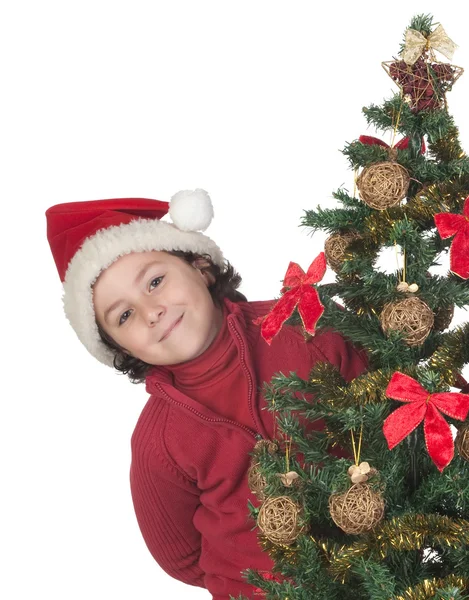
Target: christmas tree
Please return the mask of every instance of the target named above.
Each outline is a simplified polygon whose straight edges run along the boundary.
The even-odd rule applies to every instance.
[[[457,128],[448,111],[446,95],[463,71],[450,63],[456,45],[428,14],[413,17],[398,56],[382,65],[398,88],[389,101],[362,109],[367,123],[390,138],[389,144],[376,137],[362,136],[343,149],[357,178],[353,195],[341,188],[333,194],[340,207],[305,211],[302,225],[330,234],[321,253],[306,272],[291,262],[278,301],[260,323],[265,340],[269,343],[284,324],[301,324],[306,338],[322,327],[331,327],[366,351],[369,363],[367,372],[346,383],[333,365],[317,362],[307,381],[293,374],[279,374],[265,386],[264,394],[281,430],[278,443],[259,441],[253,453],[248,482],[260,505],[249,504],[250,516],[255,520],[260,542],[276,563],[272,575],[246,570],[245,577],[265,599],[347,599],[392,600],[469,598],[469,394],[461,372],[469,357],[469,324],[451,327],[454,308],[469,306],[469,161],[460,145]],[[394,267],[384,272],[377,267],[378,257],[386,249],[394,251]],[[449,253],[450,268],[446,275],[436,274],[434,267]],[[327,266],[336,273],[334,283],[320,283]],[[319,431],[307,431],[307,424],[322,420],[326,425]],[[338,457],[337,448],[342,448],[351,459]]]

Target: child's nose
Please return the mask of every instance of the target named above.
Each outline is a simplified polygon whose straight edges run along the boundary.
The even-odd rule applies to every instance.
[[[162,306],[158,306],[156,307],[149,307],[146,311],[146,318],[148,325],[153,325],[156,323],[164,316],[165,312],[165,308]]]

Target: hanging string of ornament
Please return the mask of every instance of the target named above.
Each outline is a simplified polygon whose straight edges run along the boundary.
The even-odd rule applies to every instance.
[[[403,258],[402,279],[397,286],[398,291],[408,294],[405,298],[389,302],[385,304],[379,317],[383,332],[388,335],[392,331],[397,331],[403,333],[405,343],[409,346],[417,346],[422,344],[430,333],[434,325],[434,316],[433,312],[426,303],[419,298],[410,296],[409,294],[415,294],[420,287],[415,283],[409,285],[406,281],[406,253],[404,247],[403,252]],[[397,245],[395,242],[396,254],[396,259],[398,266],[398,273],[400,270],[397,252]]]
[[[378,474],[376,469],[370,467],[368,462],[360,462],[360,457],[363,434],[363,424],[360,430],[360,436],[357,449],[353,429],[351,433],[352,445],[355,463],[347,470],[353,485],[344,493],[333,493],[329,499],[329,512],[335,524],[347,534],[360,534],[374,528],[384,515],[384,501],[381,494],[371,489],[367,482],[372,477]]]
[[[407,149],[410,141],[408,137],[401,139],[394,147],[394,142],[401,116],[403,101],[401,93],[401,101],[398,114],[394,124],[392,141],[391,146],[376,137],[361,135],[358,142],[368,145],[378,145],[384,147],[388,150],[389,160],[374,163],[364,168],[360,174],[354,181],[359,190],[362,201],[373,209],[382,211],[398,204],[406,197],[410,182],[410,176],[407,170],[397,162],[398,151]],[[422,139],[421,153],[426,150],[425,145]]]

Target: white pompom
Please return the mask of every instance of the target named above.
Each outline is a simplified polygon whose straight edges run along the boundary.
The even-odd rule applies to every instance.
[[[169,214],[172,221],[177,228],[183,231],[203,231],[209,226],[214,215],[211,199],[206,191],[201,189],[193,190],[182,190],[173,195],[170,201]]]

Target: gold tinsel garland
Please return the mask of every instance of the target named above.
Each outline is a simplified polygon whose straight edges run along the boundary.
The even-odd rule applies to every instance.
[[[396,207],[381,211],[375,211],[364,219],[364,228],[362,236],[364,246],[371,248],[375,247],[376,248],[383,244],[389,237],[389,235],[395,221],[402,219],[404,216],[404,210],[402,206],[400,207]]]
[[[417,550],[434,545],[456,547],[469,544],[469,521],[462,519],[454,519],[444,516],[432,514],[423,515],[419,514],[398,517],[379,523],[371,534],[364,536],[351,545],[329,550],[331,574],[338,580],[345,581],[350,569],[350,559],[368,555],[372,552],[384,559],[390,551],[402,551]]]
[[[460,212],[463,207],[464,201],[467,196],[467,191],[469,184],[469,176],[453,179],[440,183],[430,185],[422,189],[417,196],[423,203],[430,207],[434,214],[441,212]],[[412,217],[411,213],[409,213],[408,217]],[[412,204],[412,200],[407,206]]]
[[[449,333],[445,334],[444,343],[435,350],[429,360],[428,367],[437,370],[442,376],[446,383],[453,386],[457,378],[458,372],[464,365],[464,349],[466,344],[469,343],[469,322],[464,325],[457,327]]]
[[[298,555],[299,549],[297,545],[288,545],[280,543],[275,543],[270,540],[260,532],[258,534],[258,542],[264,552],[268,553],[274,562],[277,562],[281,559],[292,565],[298,564]]]
[[[314,365],[310,375],[310,380],[320,391],[321,402],[335,409],[343,409],[353,406],[363,406],[367,404],[374,404],[389,401],[384,392],[393,374],[396,369],[378,369],[361,375],[345,385],[340,383],[337,379],[337,370],[332,364],[319,362]],[[400,369],[401,372],[415,378],[418,371],[414,364]]]
[[[421,583],[406,590],[401,595],[395,596],[395,600],[429,600],[435,597],[436,593],[440,589],[451,587],[457,588],[461,591],[469,591],[469,579],[451,575],[443,579],[426,579]]]
[[[396,597],[395,600],[426,600],[434,596],[438,588],[446,587],[452,585],[459,587],[462,591],[468,589],[469,580],[452,575],[443,579],[424,580],[421,584],[408,589],[401,595]],[[346,545],[338,546],[329,540],[316,539],[312,536],[309,537],[321,551],[326,562],[337,567],[341,562],[341,557],[349,549]],[[358,543],[353,545],[356,547],[356,553],[348,552],[347,557],[342,563],[343,570],[329,568],[336,581],[338,581],[343,584],[347,581],[351,565],[350,558],[363,556],[365,553]],[[421,595],[426,592],[430,595]],[[365,547],[365,544],[360,545]]]
[[[378,315],[373,306],[369,303],[365,301],[363,297],[357,297],[347,298],[343,298],[342,300],[346,308],[353,313],[360,317],[364,315],[368,317],[378,316]]]
[[[355,405],[361,405],[381,403],[389,400],[385,394],[385,390],[395,370],[396,369],[377,369],[377,370],[367,373],[356,378],[347,385],[347,395],[344,399],[344,408]],[[415,377],[417,371],[415,366],[411,365],[400,369],[401,372],[410,376]]]
[[[434,225],[434,214],[444,211],[441,202],[435,199],[434,198],[430,188],[424,188],[411,199],[405,206],[404,214],[410,220],[414,220],[426,224],[432,228]]]
[[[407,218],[413,220],[431,224],[433,227],[435,214],[441,212],[458,212],[462,209],[469,185],[469,177],[442,183],[433,184],[423,188],[404,205],[396,206],[380,211],[374,211],[364,219],[364,227],[361,233],[363,247],[370,252],[387,241],[394,222]]]
[[[330,363],[322,362],[317,362],[313,367],[311,371],[309,380],[313,385],[318,387],[321,395],[321,400],[326,397],[334,398],[335,397],[339,399],[343,396],[346,390],[345,382],[340,373],[337,367],[336,367]]]
[[[466,155],[460,144],[458,136],[459,131],[457,127],[453,125],[449,129],[444,136],[435,142],[429,143],[429,151],[438,162],[446,163],[450,161],[465,158]]]

